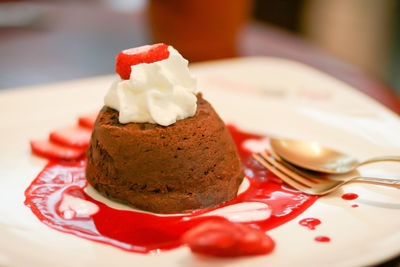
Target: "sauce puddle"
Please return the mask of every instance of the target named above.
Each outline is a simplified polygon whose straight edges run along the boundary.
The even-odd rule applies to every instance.
[[[306,218],[304,219],[300,221],[299,220],[299,224],[306,227],[311,230],[315,230],[316,226],[321,224],[321,221],[319,219],[313,218]]]
[[[112,208],[90,197],[84,190],[87,185],[85,174],[86,160],[75,162],[68,162],[50,161],[25,191],[25,203],[37,217],[40,221],[52,228],[57,230],[94,241],[114,246],[129,251],[143,253],[171,249],[181,246],[181,237],[186,231],[215,216],[198,216],[217,208],[196,211],[184,214],[169,216],[160,216],[153,214],[136,211],[120,210]],[[250,184],[248,189],[221,207],[246,202],[259,202],[269,205],[272,214],[267,219],[247,222],[245,224],[267,231],[285,223],[297,217],[315,202],[318,198],[294,190],[284,184],[276,177],[254,160],[251,152],[242,146],[243,142],[250,139],[258,140],[265,139],[265,137],[243,132],[232,126],[228,126],[237,147],[245,172]],[[76,201],[68,204],[62,203],[66,196]],[[74,211],[69,210],[69,206],[74,205]],[[90,207],[94,207],[93,211],[89,211]]]
[[[342,195],[342,199],[347,200],[354,200],[358,198],[359,196],[357,194],[353,193],[346,193]]]
[[[323,242],[327,243],[325,242],[330,242],[330,238],[325,236],[316,236],[314,240],[318,242]]]

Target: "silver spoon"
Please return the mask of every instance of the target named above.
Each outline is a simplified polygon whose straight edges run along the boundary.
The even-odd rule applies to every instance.
[[[336,174],[349,172],[362,165],[382,161],[400,161],[400,156],[385,156],[373,158],[360,162],[355,158],[351,156],[323,146],[315,142],[310,142],[288,139],[271,138],[270,143],[273,150],[282,158],[288,162],[300,167],[319,172]]]

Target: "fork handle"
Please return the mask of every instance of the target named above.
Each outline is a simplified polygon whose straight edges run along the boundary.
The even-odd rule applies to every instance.
[[[384,161],[400,161],[400,156],[382,156],[380,157],[375,157],[361,162],[358,166],[360,166],[372,163]]]
[[[375,184],[381,185],[385,185],[398,188],[400,189],[400,180],[390,179],[383,178],[365,177],[358,177],[353,179],[352,180],[352,181],[363,182]]]

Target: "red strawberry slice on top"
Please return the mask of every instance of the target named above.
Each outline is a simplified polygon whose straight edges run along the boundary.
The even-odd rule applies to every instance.
[[[58,129],[50,133],[50,141],[57,143],[61,145],[80,148],[85,148],[89,146],[89,144],[91,136],[91,130],[85,127],[77,126],[70,126],[72,127],[67,127]]]
[[[228,221],[212,220],[203,223],[193,228],[184,234],[182,241],[188,245],[193,252],[205,255],[220,257],[235,257],[266,254],[269,253],[274,249],[275,245],[274,241],[262,231],[253,228],[249,226],[237,223],[233,223]]]
[[[162,43],[158,43],[160,44],[147,45],[139,47],[127,49],[119,53],[116,59],[116,72],[120,75],[121,79],[129,79],[131,72],[131,66],[142,63],[151,63],[162,60],[167,59],[169,56],[168,45]]]
[[[54,143],[48,140],[34,140],[30,142],[32,151],[35,154],[39,156],[48,158],[52,159],[65,160],[75,160],[81,158],[85,153],[85,149],[81,148],[77,148],[67,147]]]

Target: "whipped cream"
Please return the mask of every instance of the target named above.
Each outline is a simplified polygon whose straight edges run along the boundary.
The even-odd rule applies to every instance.
[[[181,56],[173,47],[169,46],[168,49],[170,54],[168,58],[163,60],[152,63],[144,63],[131,66],[131,74],[129,80],[123,80],[119,79],[114,82],[105,97],[104,101],[105,105],[119,111],[119,122],[124,124],[129,122],[140,123],[155,123],[163,126],[167,126],[172,124],[179,120],[194,116],[197,108],[197,80],[189,73],[188,61]]]

